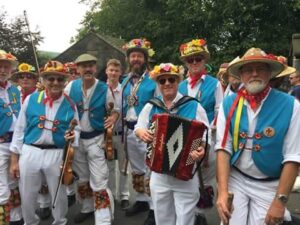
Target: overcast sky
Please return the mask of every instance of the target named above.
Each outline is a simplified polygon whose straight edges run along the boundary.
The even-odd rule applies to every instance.
[[[87,6],[83,4],[78,4],[79,0],[53,0],[49,1],[43,0],[0,0],[0,11],[5,10],[10,18],[13,18],[18,15],[23,16],[24,9],[27,11],[27,15],[30,25],[31,31],[40,30],[41,34],[44,38],[44,42],[37,48],[41,50],[59,52],[63,51],[70,46],[70,39],[77,34],[76,30],[80,28],[80,23],[82,20],[87,9]]]

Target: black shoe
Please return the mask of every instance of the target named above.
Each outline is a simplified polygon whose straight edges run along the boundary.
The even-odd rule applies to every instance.
[[[207,222],[206,217],[203,215],[200,214],[196,215],[196,216],[194,225],[208,225]]]
[[[22,218],[21,220],[16,221],[12,221],[8,224],[13,225],[24,225],[24,222]]]
[[[144,224],[145,225],[155,225],[156,224],[154,215],[154,211],[152,210],[150,210],[148,216],[145,221]]]
[[[74,223],[80,223],[84,222],[87,218],[92,217],[94,214],[94,212],[84,213],[81,212],[79,213],[76,215],[75,215],[74,219]]]
[[[67,196],[68,198],[68,207],[72,206],[76,201],[76,198],[74,193],[73,195],[69,195]]]
[[[126,209],[125,215],[128,216],[132,216],[137,214],[141,212],[144,212],[149,210],[149,207],[148,202],[142,201],[136,201],[135,204],[130,207]]]
[[[38,208],[35,212],[39,217],[41,220],[45,220],[49,218],[51,215],[51,211],[50,207],[46,207],[48,208]]]
[[[122,210],[124,210],[128,208],[129,206],[129,200],[125,199],[120,201],[122,202],[120,203]]]

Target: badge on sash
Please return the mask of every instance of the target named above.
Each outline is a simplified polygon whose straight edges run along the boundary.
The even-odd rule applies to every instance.
[[[266,137],[273,137],[275,134],[275,129],[271,127],[266,127],[263,132]]]

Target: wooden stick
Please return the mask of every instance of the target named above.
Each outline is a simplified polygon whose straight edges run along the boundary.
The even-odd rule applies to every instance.
[[[227,206],[229,211],[231,212],[232,210],[232,205],[234,197],[234,194],[232,193],[228,193]],[[228,218],[228,223],[224,224],[225,225],[229,225],[229,220]]]

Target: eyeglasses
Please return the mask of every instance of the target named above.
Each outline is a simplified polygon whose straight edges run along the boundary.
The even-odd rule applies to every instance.
[[[158,80],[159,84],[163,85],[166,83],[167,79],[170,84],[171,84],[175,83],[176,79],[175,77],[172,77],[168,78],[163,78]]]
[[[192,58],[188,58],[186,61],[187,63],[192,64],[195,62],[197,63],[202,61],[203,59],[204,61],[204,57],[194,57]]]
[[[32,74],[21,74],[17,77],[19,77],[19,79],[23,79],[27,78],[28,79],[33,79],[36,77]]]
[[[58,82],[65,82],[65,78],[61,77],[49,77],[45,79],[50,82],[54,82],[56,80]]]
[[[259,67],[257,68],[245,68],[240,70],[241,72],[242,73],[248,75],[253,74],[253,73],[255,70],[257,74],[260,74],[265,73],[271,70],[267,67]]]

